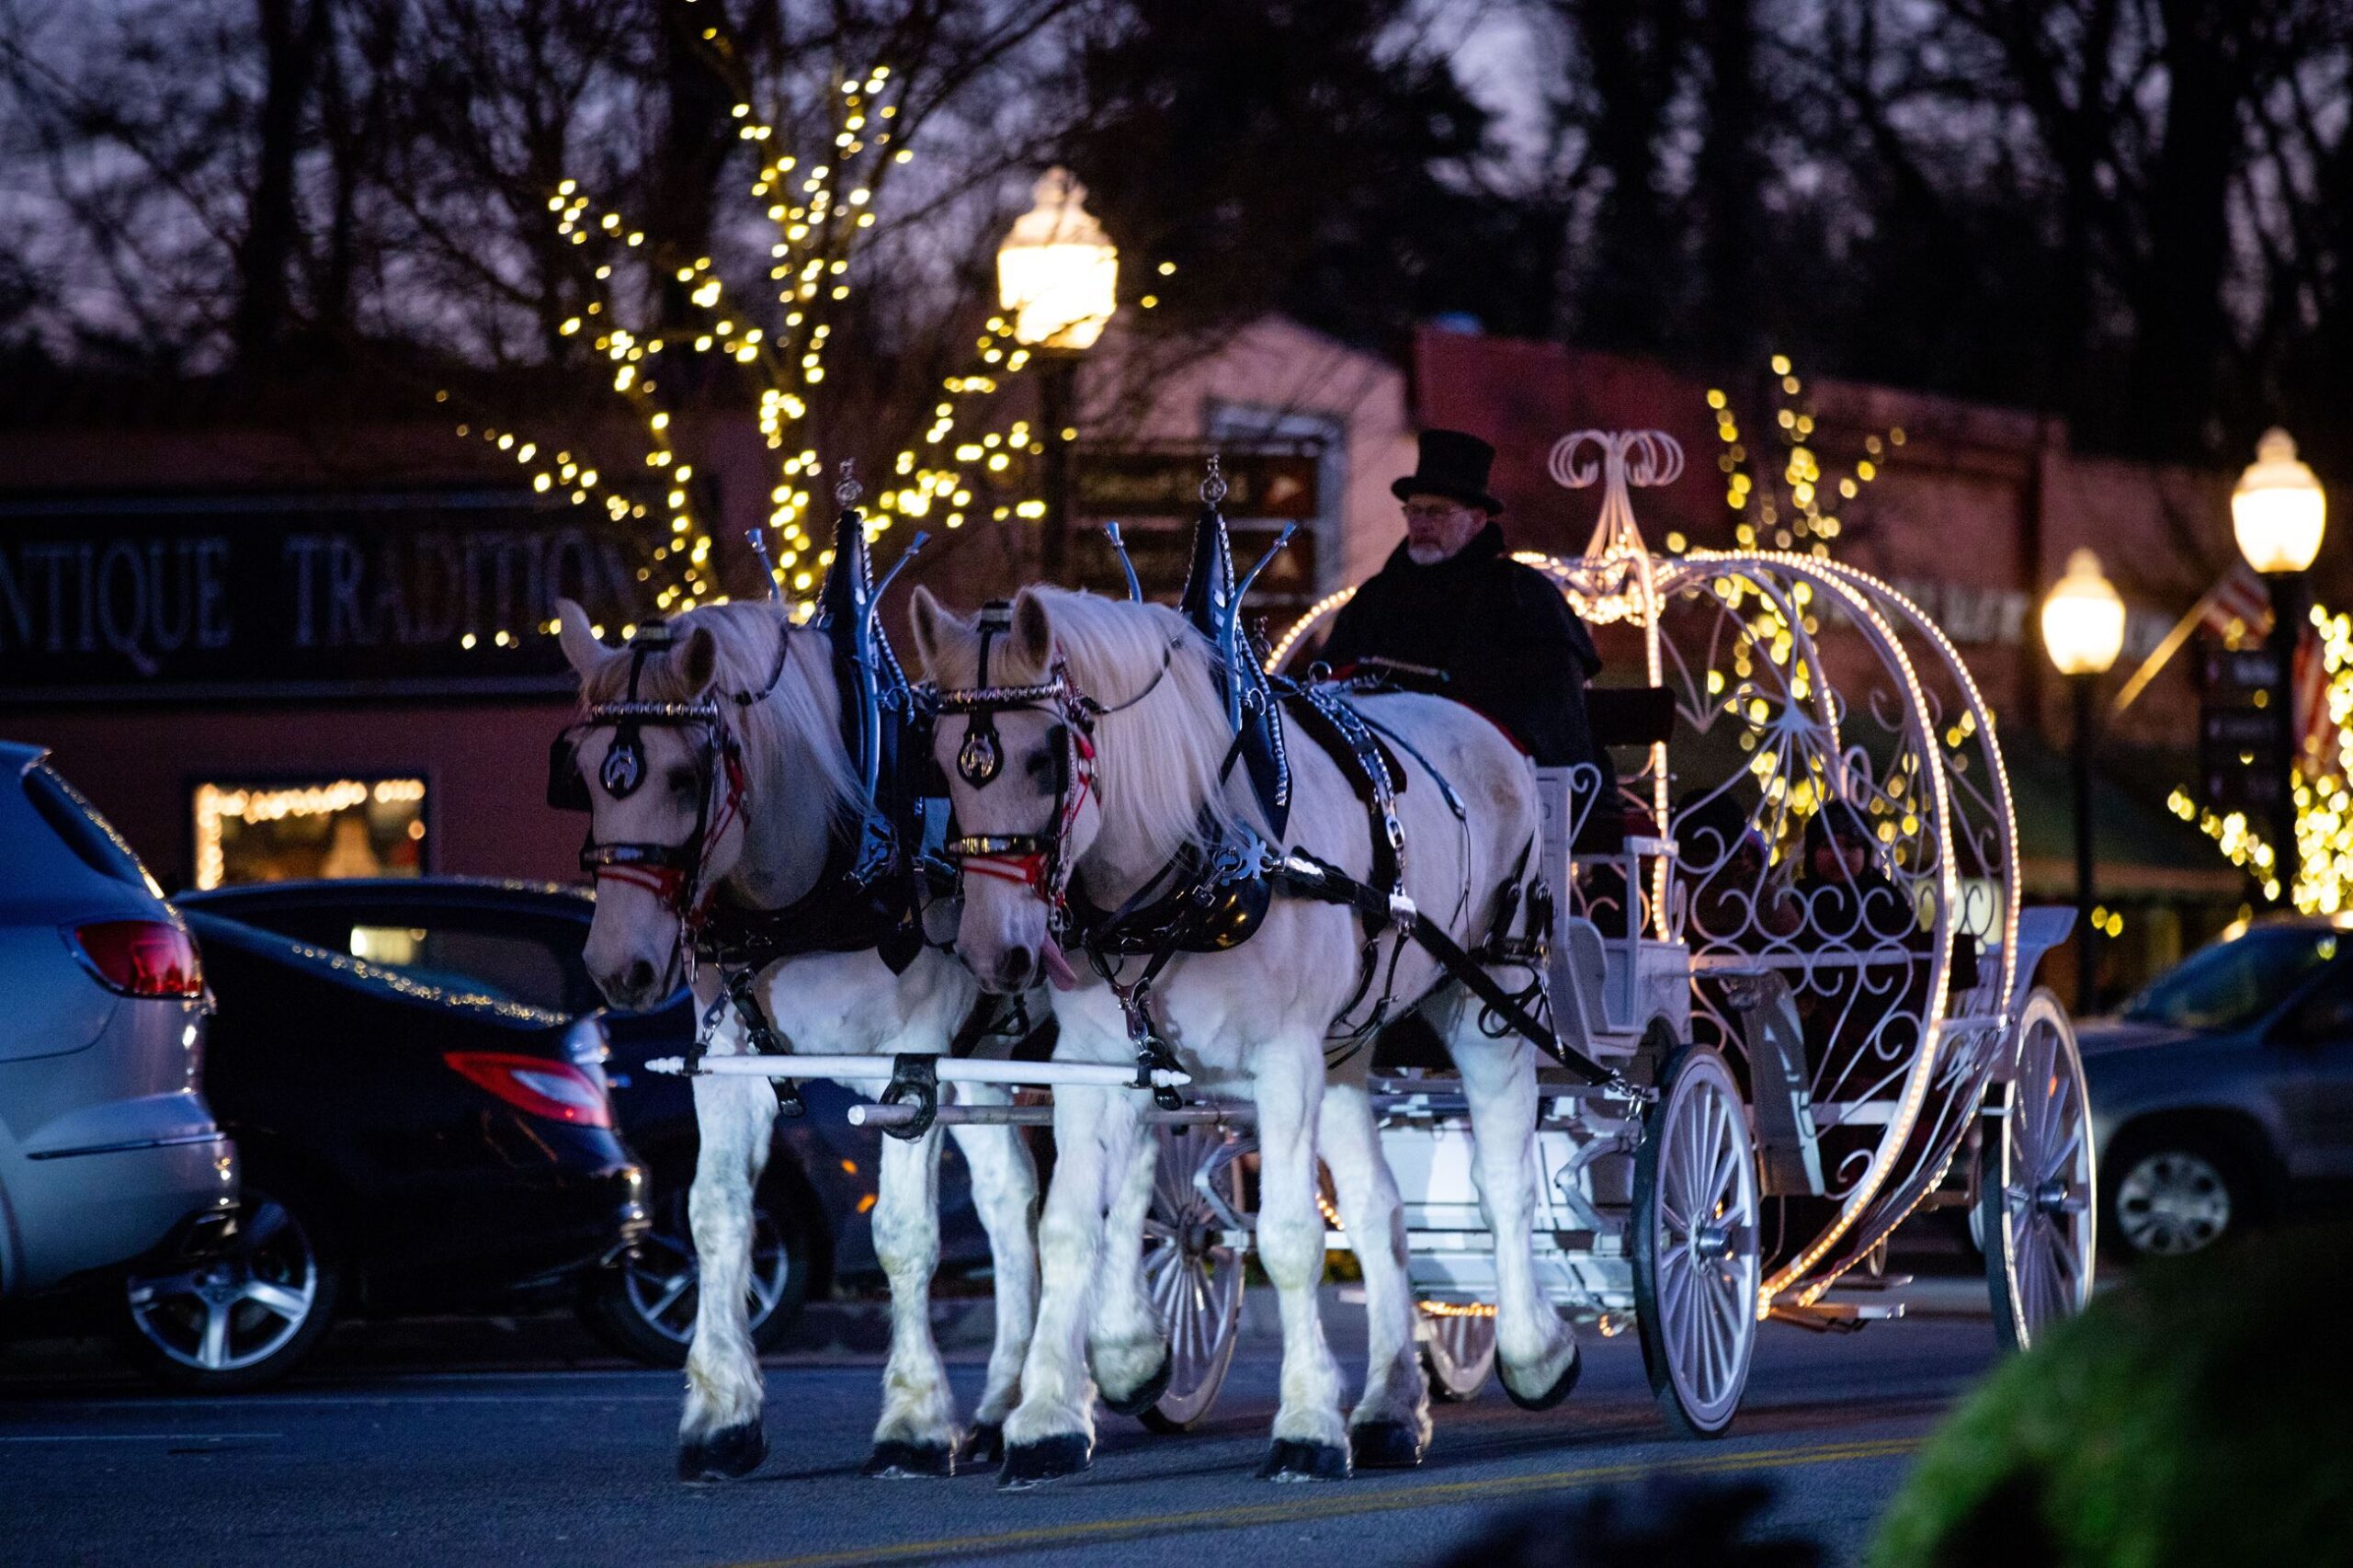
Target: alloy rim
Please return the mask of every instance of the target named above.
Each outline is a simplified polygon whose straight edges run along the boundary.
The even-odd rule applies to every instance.
[[[675,1193],[660,1206],[659,1220],[622,1265],[622,1288],[632,1310],[654,1333],[677,1345],[691,1343],[699,1305],[699,1266],[688,1221],[686,1194]],[[756,1332],[777,1308],[790,1282],[792,1261],[772,1216],[763,1208],[756,1210],[752,1259],[745,1290],[746,1332]]]
[[[2128,1171],[2117,1187],[2116,1219],[2127,1241],[2138,1252],[2176,1256],[2202,1249],[2222,1236],[2231,1224],[2233,1207],[2228,1185],[2221,1171],[2208,1160],[2190,1152],[2177,1150],[2145,1155]]]
[[[309,1236],[292,1212],[272,1199],[249,1199],[234,1244],[227,1254],[165,1275],[133,1275],[126,1281],[132,1321],[149,1342],[176,1364],[207,1373],[233,1372],[260,1364],[284,1348],[310,1320],[317,1302],[320,1269]]]

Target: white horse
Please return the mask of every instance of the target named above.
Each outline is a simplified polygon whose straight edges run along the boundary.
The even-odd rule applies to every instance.
[[[1244,1096],[1256,1103],[1261,1159],[1256,1251],[1279,1296],[1284,1350],[1273,1447],[1261,1474],[1277,1479],[1342,1478],[1352,1464],[1416,1463],[1429,1435],[1427,1388],[1417,1357],[1399,1195],[1379,1150],[1361,1056],[1326,1085],[1325,1036],[1358,993],[1365,937],[1351,911],[1326,903],[1279,897],[1255,937],[1230,950],[1176,958],[1152,994],[1158,1026],[1201,1094]],[[1221,777],[1231,739],[1210,645],[1168,608],[1034,586],[1017,598],[983,683],[997,691],[1063,682],[1072,695],[998,701],[986,715],[1002,764],[978,786],[967,767],[980,719],[943,711],[935,741],[968,853],[958,953],[991,989],[1019,989],[1043,970],[1073,979],[1051,936],[1057,855],[989,854],[991,837],[1013,849],[1046,838],[1098,908],[1114,908],[1151,881],[1189,838],[1222,835],[1258,812],[1243,781]],[[1151,1387],[1168,1353],[1142,1283],[1140,1233],[1152,1159],[1134,1092],[1056,1090],[1056,1163],[1039,1231],[1044,1288],[1017,1407],[1006,1423],[1006,1484],[1024,1484],[1083,1470],[1092,1461],[1094,1392],[1117,1404]],[[1479,941],[1539,824],[1532,770],[1496,728],[1467,709],[1431,698],[1396,694],[1363,704],[1471,802],[1465,835],[1427,773],[1396,801],[1406,830],[1405,891],[1467,948]],[[1461,1070],[1474,1124],[1478,1188],[1497,1252],[1497,1344],[1507,1393],[1538,1407],[1565,1395],[1578,1369],[1574,1336],[1537,1288],[1533,1251],[1535,1050],[1517,1038],[1491,1039],[1452,987],[1427,1005]],[[1365,1279],[1371,1357],[1362,1398],[1344,1424],[1339,1378],[1316,1312],[1325,1239],[1316,1195],[1318,1153],[1329,1166]],[[1339,767],[1283,717],[1293,778],[1289,843],[1363,879],[1372,862],[1368,818]],[[1092,975],[1054,998],[1063,1059],[1127,1063],[1136,1058],[1119,997]],[[979,623],[956,619],[919,588],[913,601],[915,638],[927,671],[946,692],[981,680]],[[1395,994],[1403,1006],[1438,983],[1436,965],[1409,943],[1395,962]]]
[[[638,729],[642,783],[616,799],[603,774],[616,728],[592,725],[581,733],[574,759],[589,793],[594,843],[684,846],[701,833],[699,872],[688,882],[748,911],[784,908],[811,891],[826,859],[830,833],[862,789],[841,733],[839,696],[827,635],[791,628],[773,606],[744,603],[698,609],[675,620],[673,648],[646,656],[636,696],[658,703],[715,699],[742,752],[738,782],[699,727],[655,722]],[[701,1145],[690,1195],[690,1223],[702,1274],[679,1442],[681,1477],[703,1482],[750,1473],[765,1457],[762,1372],[745,1324],[755,1193],[769,1153],[779,1097],[765,1078],[708,1075],[692,1081]],[[960,1449],[954,1400],[931,1330],[927,1296],[938,1253],[937,1126],[917,1140],[883,1139],[872,1221],[874,1246],[892,1290],[892,1342],[869,1473],[892,1476],[951,1474]],[[941,1053],[976,997],[965,968],[927,945],[900,974],[871,951],[811,953],[777,961],[757,977],[756,990],[777,1032],[797,1053]],[[1015,1398],[1037,1301],[1035,1166],[1016,1129],[961,1126],[952,1130],[970,1166],[974,1199],[993,1248],[996,1327],[984,1390],[964,1455],[994,1461]],[[693,968],[679,899],[651,877],[602,873],[585,963],[608,1001],[628,1009],[664,999],[690,973],[700,1017],[712,1018],[722,979],[711,967]],[[578,605],[560,601],[561,642],[588,708],[623,697],[633,653],[602,645]],[[750,1049],[733,1007],[720,1006],[706,1046],[715,1055]],[[967,1102],[1005,1096],[959,1085]]]

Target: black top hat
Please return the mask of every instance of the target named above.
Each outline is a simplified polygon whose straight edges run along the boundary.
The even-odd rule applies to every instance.
[[[1444,429],[1432,429],[1421,432],[1416,472],[1392,483],[1392,494],[1402,500],[1415,494],[1437,494],[1481,508],[1491,515],[1501,512],[1504,505],[1486,490],[1495,450],[1489,443],[1467,433]]]

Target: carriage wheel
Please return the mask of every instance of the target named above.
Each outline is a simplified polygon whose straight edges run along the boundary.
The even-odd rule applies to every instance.
[[[1737,1083],[1721,1054],[1705,1046],[1685,1045],[1666,1062],[1637,1153],[1629,1240],[1641,1342],[1652,1389],[1671,1426],[1685,1436],[1713,1437],[1727,1430],[1743,1396],[1756,1335],[1760,1272],[1756,1157],[1753,1134]]]
[[[2002,1114],[1982,1139],[1978,1211],[1997,1336],[2009,1348],[2028,1349],[2044,1326],[2081,1312],[2090,1296],[2097,1234],[2096,1177],[2085,1074],[2071,1020],[2055,995],[2039,987],[2029,996],[2017,1027],[2018,1071],[2003,1092]]]
[[[1475,1398],[1492,1374],[1496,1353],[1495,1324],[1492,1309],[1461,1307],[1451,1303],[1424,1302],[1418,1326],[1422,1353],[1434,1394],[1449,1403],[1465,1403]]]
[[[1156,1128],[1159,1153],[1144,1229],[1144,1271],[1147,1287],[1169,1344],[1171,1376],[1167,1390],[1138,1419],[1154,1432],[1174,1433],[1188,1429],[1210,1411],[1227,1375],[1239,1337],[1245,1270],[1239,1252],[1221,1238],[1243,1202],[1242,1173],[1228,1151],[1228,1134],[1213,1125]],[[1224,1202],[1225,1212],[1202,1191],[1202,1184]]]

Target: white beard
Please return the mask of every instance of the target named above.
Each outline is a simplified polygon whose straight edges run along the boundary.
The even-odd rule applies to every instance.
[[[1406,548],[1408,559],[1417,565],[1427,566],[1438,563],[1449,558],[1452,552],[1440,546],[1419,547],[1409,543]]]

